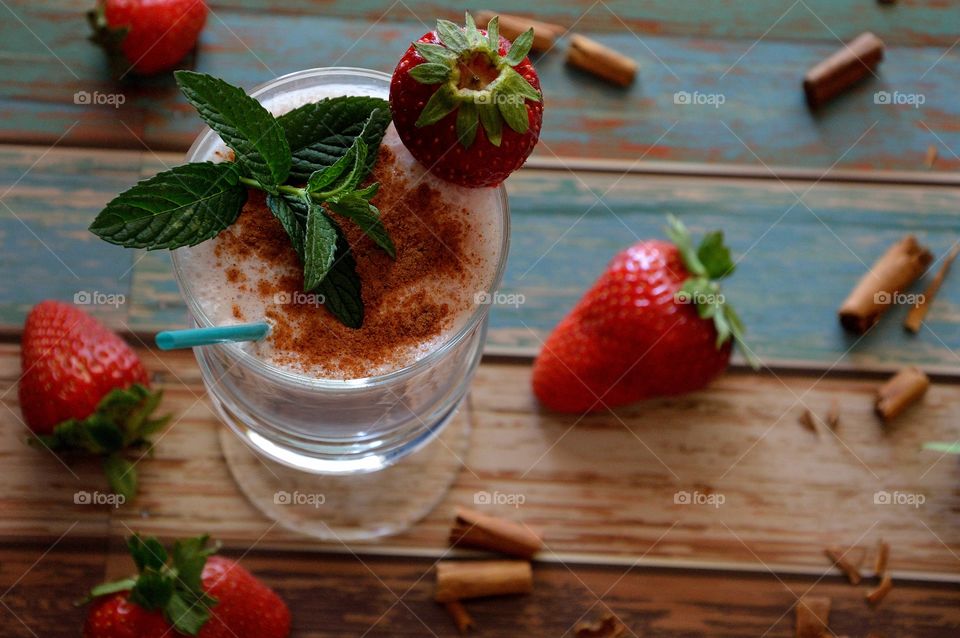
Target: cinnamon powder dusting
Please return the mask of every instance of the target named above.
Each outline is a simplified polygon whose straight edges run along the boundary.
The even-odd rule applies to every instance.
[[[396,260],[392,259],[352,222],[333,214],[351,246],[361,284],[365,313],[362,327],[354,330],[343,325],[313,295],[303,292],[302,267],[283,227],[267,208],[264,193],[253,189],[237,221],[218,236],[215,255],[225,266],[228,280],[264,300],[268,320],[274,325],[268,338],[276,351],[275,362],[307,371],[318,368],[337,371],[344,378],[368,377],[373,370],[399,367],[412,362],[412,354],[423,343],[440,336],[472,302],[472,295],[461,292],[476,284],[472,274],[483,262],[480,255],[470,252],[465,209],[453,205],[428,184],[411,185],[409,177],[398,166],[391,148],[382,146],[371,180],[381,182],[379,192],[372,201],[380,209],[383,223],[396,247]],[[262,266],[254,269],[261,277],[245,286],[236,264],[249,260]]]

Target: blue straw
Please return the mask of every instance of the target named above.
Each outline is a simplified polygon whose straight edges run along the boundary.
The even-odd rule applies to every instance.
[[[195,347],[227,342],[257,341],[265,338],[269,331],[269,325],[265,323],[253,323],[247,324],[166,331],[158,333],[155,338],[156,345],[162,350],[166,350]]]

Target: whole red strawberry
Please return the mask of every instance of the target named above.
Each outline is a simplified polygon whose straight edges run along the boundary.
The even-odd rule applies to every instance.
[[[87,16],[94,30],[92,40],[105,48],[118,75],[123,75],[130,69],[141,75],[153,74],[173,68],[193,49],[205,24],[208,10],[204,0],[103,0]]]
[[[524,164],[538,140],[542,122],[543,103],[538,76],[527,56],[533,41],[533,29],[518,37],[513,44],[499,36],[498,18],[491,19],[486,30],[479,30],[468,12],[465,29],[447,20],[438,20],[436,30],[429,32],[411,45],[395,69],[391,82],[390,103],[394,122],[401,140],[417,160],[441,178],[468,187],[495,186]]]
[[[167,552],[156,539],[134,536],[128,539],[128,546],[139,571],[138,577],[101,585],[90,593],[95,600],[88,614],[83,631],[83,638],[158,638],[188,635],[203,638],[285,638],[290,633],[290,612],[280,597],[236,562],[213,554],[217,547],[208,548],[206,536],[176,542],[169,563]]]
[[[149,419],[162,395],[147,388],[147,372],[136,354],[121,338],[86,313],[69,304],[48,300],[36,305],[27,316],[22,336],[21,355],[22,374],[18,388],[19,403],[26,424],[47,446],[56,451],[77,450],[104,456],[107,474],[114,490],[129,499],[133,497],[136,487],[134,469],[120,454],[126,448],[146,446],[148,436],[166,423],[166,418]]]
[[[579,413],[596,411],[654,397],[674,395],[701,389],[727,367],[731,352],[731,337],[741,342],[743,327],[714,280],[728,275],[735,269],[720,232],[708,233],[698,249],[693,248],[689,234],[679,221],[671,217],[668,233],[674,243],[655,240],[641,241],[615,256],[601,277],[547,339],[533,369],[533,390],[544,406],[560,412]]]

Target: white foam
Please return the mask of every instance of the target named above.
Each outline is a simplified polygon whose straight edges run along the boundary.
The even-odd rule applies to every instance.
[[[476,309],[475,294],[488,290],[494,277],[500,254],[502,231],[498,191],[492,188],[468,189],[444,181],[432,175],[410,155],[391,124],[382,144],[392,150],[398,167],[407,175],[410,184],[425,183],[437,190],[450,205],[465,208],[466,237],[471,239],[464,246],[464,251],[476,259],[470,266],[470,284],[439,273],[403,290],[390,290],[389,307],[401,313],[409,306],[402,301],[424,289],[436,300],[448,302],[457,313],[440,334],[392,354],[389,365],[369,365],[365,376],[379,375],[407,366],[434,350],[456,333]],[[244,259],[216,257],[215,250],[218,242],[216,238],[196,246],[177,250],[182,273],[205,315],[214,325],[231,325],[264,317],[271,301],[255,293],[242,290],[243,281],[229,281],[227,268],[235,267],[245,275],[248,285],[264,278],[278,279],[287,274],[281,266],[269,265],[267,274],[260,271],[266,264],[253,257]],[[334,362],[308,367],[289,352],[277,352],[270,339],[242,346],[250,353],[273,366],[292,372],[322,378],[345,378]],[[297,90],[266,101],[263,105],[276,116],[305,104],[327,97],[343,95],[371,94],[370,87],[357,87],[344,84]],[[217,153],[227,150],[221,145],[204,159],[218,161]],[[234,307],[240,310],[243,321],[234,316]]]

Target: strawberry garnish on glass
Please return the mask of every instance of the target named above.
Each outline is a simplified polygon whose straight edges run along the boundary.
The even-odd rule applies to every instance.
[[[523,33],[512,43],[499,35],[498,17],[491,19],[486,29],[478,29],[468,12],[465,28],[445,20],[438,20],[436,30],[427,33],[411,45],[395,69],[391,82],[390,101],[395,126],[401,139],[412,155],[432,172],[445,180],[468,187],[496,186],[523,164],[537,143],[542,123],[543,101],[538,77],[527,55],[533,42],[533,29]]]

